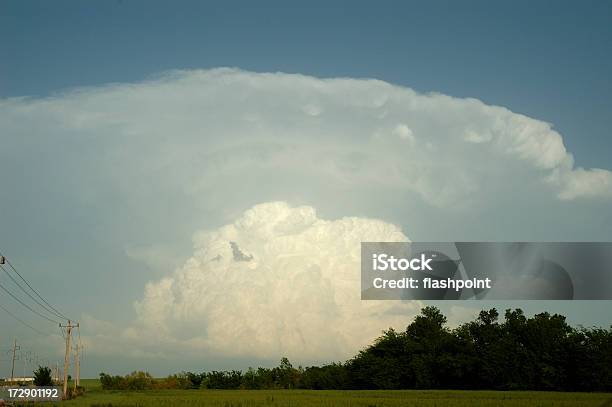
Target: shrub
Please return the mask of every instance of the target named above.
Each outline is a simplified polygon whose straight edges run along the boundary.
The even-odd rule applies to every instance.
[[[37,370],[34,371],[34,384],[37,386],[50,386],[53,384],[52,379],[52,375],[50,367],[45,367],[39,366]]]
[[[135,371],[125,376],[114,376],[104,373],[100,373],[100,382],[103,390],[148,390],[153,388],[154,381],[152,377],[148,372],[139,371]]]

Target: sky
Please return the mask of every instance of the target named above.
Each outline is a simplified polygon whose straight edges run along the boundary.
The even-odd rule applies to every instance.
[[[141,367],[161,375],[185,369],[234,368],[273,363],[283,355],[304,363],[344,359],[371,341],[384,328],[407,325],[422,303],[364,303],[351,296],[359,294],[355,249],[362,240],[612,241],[611,82],[612,7],[606,2],[496,2],[381,2],[309,2],[302,5],[271,1],[260,4],[196,2],[0,2],[0,7],[0,249],[52,304],[81,322],[86,351],[85,375],[94,376],[102,370],[120,374]],[[482,306],[522,307],[531,313],[545,310],[564,313],[573,324],[610,326],[609,302],[461,303],[439,303],[453,325],[468,320]],[[5,352],[15,335],[26,347],[58,360],[63,351],[58,329],[1,296],[0,303],[37,328],[55,334],[50,340],[18,326],[8,315],[0,315],[0,321],[15,330],[0,334],[0,351]],[[247,259],[237,258],[229,242],[234,242]],[[0,357],[0,376],[7,369],[4,353]]]

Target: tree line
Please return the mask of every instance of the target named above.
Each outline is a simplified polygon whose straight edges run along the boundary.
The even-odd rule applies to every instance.
[[[612,391],[612,329],[571,327],[563,315],[543,313],[527,318],[521,309],[506,310],[502,322],[496,309],[483,310],[476,319],[453,329],[447,328],[447,318],[436,307],[425,307],[404,331],[387,330],[368,347],[346,362],[295,368],[286,357],[274,368],[250,368],[246,371],[214,371],[197,374],[186,372],[155,380],[147,373],[138,371],[126,376],[99,375],[104,389],[192,388],[233,389],[473,389],[583,391]]]

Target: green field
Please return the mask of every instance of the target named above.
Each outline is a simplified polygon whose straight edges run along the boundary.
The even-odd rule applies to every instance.
[[[329,391],[303,390],[165,390],[138,392],[102,391],[97,380],[85,380],[81,383],[87,388],[87,393],[80,398],[62,403],[62,405],[95,407],[127,406],[203,406],[227,407],[290,406],[300,407],[313,406],[356,406],[360,407],[387,406],[411,406],[434,407],[459,406],[568,406],[612,407],[612,394],[594,393],[521,392],[471,391]]]

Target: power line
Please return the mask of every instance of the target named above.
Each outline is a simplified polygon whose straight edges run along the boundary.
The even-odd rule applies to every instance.
[[[61,323],[59,321],[51,319],[35,310],[28,305],[22,301],[7,289],[1,284],[0,283],[0,288],[8,294],[23,306],[30,310],[30,311],[47,320],[53,323],[57,324]]]
[[[63,319],[63,316],[49,308],[49,307],[40,302],[25,289],[21,286],[17,280],[0,264],[0,269],[2,269],[9,277],[21,290],[22,291],[44,310],[55,316]]]
[[[27,281],[16,269],[9,260],[5,257],[1,251],[0,252],[0,257],[4,258],[5,261],[9,266],[34,293],[34,294],[54,311],[56,312],[58,316],[64,319],[68,320],[70,318],[68,318],[60,312],[41,296]]]
[[[25,326],[29,328],[37,333],[45,336],[49,336],[49,334],[43,332],[33,327],[19,318],[13,314],[0,304],[0,308],[13,318]]]

